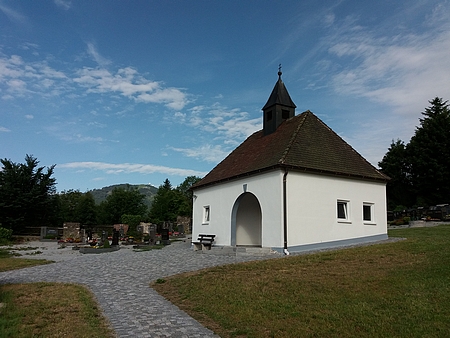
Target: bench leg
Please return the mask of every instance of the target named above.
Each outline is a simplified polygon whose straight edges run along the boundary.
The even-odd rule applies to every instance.
[[[203,245],[200,243],[193,243],[194,245],[194,251],[198,251],[203,250]]]
[[[211,250],[211,244],[202,244],[202,250]]]

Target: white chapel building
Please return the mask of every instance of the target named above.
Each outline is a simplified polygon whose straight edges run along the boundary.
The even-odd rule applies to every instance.
[[[280,71],[277,83],[263,109],[263,129],[250,136],[200,181],[193,186],[193,240],[200,234],[215,234],[214,246],[233,247],[263,247],[286,253],[339,246],[387,239],[386,184],[389,178],[374,167],[309,110],[295,116],[295,106],[282,80]]]

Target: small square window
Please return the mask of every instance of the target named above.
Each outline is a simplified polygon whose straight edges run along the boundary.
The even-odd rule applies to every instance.
[[[203,219],[203,223],[208,223],[210,220],[210,206],[204,206]]]
[[[363,221],[368,222],[372,222],[374,221],[373,214],[373,204],[369,203],[364,203],[363,206]]]
[[[337,218],[340,220],[348,220],[349,218],[348,209],[349,205],[348,201],[337,201]]]

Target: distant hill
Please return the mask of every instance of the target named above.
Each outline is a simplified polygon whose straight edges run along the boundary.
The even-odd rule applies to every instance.
[[[142,184],[142,185],[121,184],[117,184],[99,189],[94,189],[89,191],[93,196],[96,204],[100,204],[102,201],[106,200],[107,196],[110,195],[115,188],[120,188],[125,190],[130,189],[137,188],[139,192],[145,196],[144,203],[149,207],[150,207],[157,192],[159,189],[151,185]]]

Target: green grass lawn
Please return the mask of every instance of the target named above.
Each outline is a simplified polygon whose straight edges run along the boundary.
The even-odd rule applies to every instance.
[[[106,338],[115,337],[101,313],[90,292],[82,286],[73,284],[47,283],[26,284],[0,285],[0,337],[7,338],[43,337],[48,338],[73,337],[81,338],[86,337]]]
[[[151,285],[161,294],[222,337],[450,337],[450,224],[436,227],[391,230],[388,236],[407,238],[401,241],[276,259],[223,266],[175,276]]]
[[[10,284],[0,285],[0,338],[17,338],[40,337],[50,338],[69,337],[85,338],[92,337],[115,337],[107,322],[97,305],[91,292],[81,285],[54,283],[32,283],[28,284]],[[31,259],[16,258],[6,249],[0,249],[0,272],[44,264],[52,263],[51,261]],[[37,248],[28,248],[32,250]]]
[[[17,258],[12,255],[9,250],[5,249],[0,249],[0,272],[28,267],[39,265],[52,263],[52,261],[41,259],[33,259]]]

